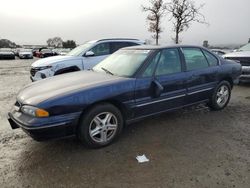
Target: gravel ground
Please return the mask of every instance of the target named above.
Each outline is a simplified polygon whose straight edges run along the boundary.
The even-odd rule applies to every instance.
[[[203,106],[195,107],[168,113],[128,126],[118,142],[108,147],[97,150],[89,150],[85,148],[74,138],[39,143],[33,140],[20,130],[12,131],[6,119],[6,114],[14,102],[17,92],[25,85],[29,83],[29,66],[35,60],[17,60],[13,61],[0,61],[0,149],[0,187],[165,187],[178,187],[183,188],[195,187],[199,188],[208,187],[228,188],[232,187],[249,188],[250,180],[250,85],[235,86],[232,95],[232,99],[229,105],[225,110],[218,112],[212,112]],[[138,164],[135,157],[140,154],[144,154],[151,160],[147,163]]]

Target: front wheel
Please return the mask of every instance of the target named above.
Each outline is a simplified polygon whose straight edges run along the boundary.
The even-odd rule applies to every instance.
[[[221,110],[225,108],[228,104],[230,100],[231,96],[231,86],[229,82],[227,81],[222,81],[216,88],[210,100],[209,107],[213,110]]]
[[[98,148],[106,146],[110,144],[116,139],[118,138],[122,130],[123,126],[123,118],[121,112],[114,106],[110,104],[106,103],[102,103],[94,106],[82,117],[79,123],[78,133],[78,137],[82,142],[84,145],[90,148]]]

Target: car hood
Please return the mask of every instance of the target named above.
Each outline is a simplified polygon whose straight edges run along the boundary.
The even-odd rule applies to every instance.
[[[31,65],[33,67],[38,67],[49,66],[55,63],[59,63],[57,62],[72,60],[81,59],[81,57],[75,56],[52,56],[54,57],[49,57],[42,59],[38,60]]]
[[[250,51],[240,51],[238,52],[234,52],[223,55],[223,58],[238,57],[250,57]]]
[[[48,78],[47,79],[35,82],[28,85],[20,91],[16,99],[23,104],[36,105],[49,99],[56,97],[65,96],[71,94],[75,92],[87,90],[94,87],[103,86],[106,84],[116,83],[120,81],[128,79],[129,78],[124,78],[110,75],[103,73],[98,73],[91,71],[80,71],[78,72],[70,73]]]

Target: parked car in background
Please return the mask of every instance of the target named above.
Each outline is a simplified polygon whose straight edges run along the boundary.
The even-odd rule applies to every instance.
[[[72,49],[59,49],[58,51],[58,55],[64,56],[68,54],[71,50]]]
[[[66,55],[72,50],[68,48],[58,48],[51,50],[53,51],[55,55],[63,55],[61,56]]]
[[[15,56],[19,57],[19,53],[22,48],[17,48],[13,49],[13,51],[15,55]]]
[[[248,43],[248,44],[240,48],[234,52],[223,55],[224,58],[227,59],[233,60],[241,64],[242,66],[242,75],[240,77],[240,82],[250,82],[250,43]]]
[[[35,49],[33,52],[33,56],[40,58],[40,54],[41,50],[46,49],[48,48],[38,48],[40,49]]]
[[[52,49],[52,51],[54,54],[55,55],[59,55],[59,48],[54,48],[56,49]]]
[[[32,49],[21,49],[19,52],[19,58],[22,59],[33,59],[33,56]]]
[[[34,81],[40,80],[46,78],[57,75],[82,70],[86,70],[90,69],[104,59],[119,49],[125,47],[139,45],[145,43],[136,39],[103,39],[101,40],[91,41],[77,47],[64,56],[57,56],[39,60],[33,63],[30,71],[31,75],[31,80]]]
[[[226,52],[220,49],[211,49],[212,52],[220,56],[222,56],[226,54]]]
[[[8,48],[0,48],[0,59],[15,59],[15,54],[12,49]]]
[[[36,57],[38,52],[39,52],[39,48],[35,48],[32,50],[33,56],[34,57]]]
[[[51,49],[41,49],[39,52],[38,58],[39,57],[40,58],[44,58],[54,56],[55,55]]]
[[[87,147],[97,148],[105,146],[113,142],[120,135],[125,123],[129,123],[154,115],[164,112],[200,103],[207,103],[212,110],[221,110],[226,107],[229,102],[234,81],[241,75],[241,65],[232,61],[226,60],[201,47],[193,46],[173,46],[161,47],[139,46],[136,47],[124,48],[113,54],[94,67],[91,71],[84,71],[63,75],[33,83],[27,86],[18,94],[16,103],[13,109],[9,114],[9,120],[10,124],[13,129],[20,127],[36,140],[43,140],[72,135],[76,135]]]
[[[33,55],[36,57],[41,58],[54,56],[55,54],[52,50],[44,47],[43,48],[39,48],[38,50],[33,51]]]

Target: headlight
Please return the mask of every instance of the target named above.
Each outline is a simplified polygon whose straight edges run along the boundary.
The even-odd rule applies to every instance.
[[[49,117],[49,114],[46,110],[38,108],[32,106],[24,105],[21,109],[22,112],[28,115],[35,117]]]
[[[37,67],[38,70],[43,70],[48,69],[53,67],[51,66],[45,66],[43,67]]]

